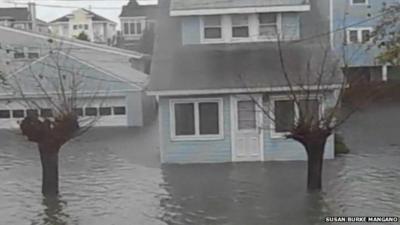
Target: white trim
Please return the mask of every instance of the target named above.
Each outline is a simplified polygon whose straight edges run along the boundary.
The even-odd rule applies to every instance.
[[[329,4],[330,10],[329,9],[330,25],[330,44],[331,50],[334,50],[335,46],[334,41],[334,33],[333,28],[334,30],[333,17],[333,0],[329,0]]]
[[[372,42],[372,40],[371,35],[369,40],[370,41],[364,42],[362,40],[362,31],[368,30],[370,32],[370,36],[375,28],[371,27],[351,27],[346,29],[346,43],[349,44],[367,44]],[[356,31],[357,33],[357,42],[351,42],[350,37],[350,32],[352,31]]]
[[[269,96],[269,112],[267,113],[270,113],[269,118],[270,137],[273,139],[278,139],[285,138],[286,135],[291,134],[288,132],[276,132],[275,129],[275,122],[270,118],[275,118],[275,113],[274,115],[275,107],[275,102],[278,101],[292,100],[295,101],[290,96],[284,95],[271,95],[273,96]],[[301,95],[296,96],[298,100],[318,100],[319,106],[319,118],[323,117],[325,109],[325,102],[323,98],[323,96],[315,96],[315,94],[311,94],[311,96],[309,96]],[[295,115],[294,121],[296,122],[298,120],[299,116],[299,110],[298,106],[294,101],[293,103]]]
[[[49,39],[54,39],[54,40],[62,43],[69,44],[83,48],[92,49],[97,51],[111,53],[137,59],[140,59],[145,55],[138,52],[130,51],[107,46],[78,40],[73,39],[67,39],[60,37],[53,36],[40,34],[12,28],[1,26],[0,25],[0,29],[13,32],[24,35],[31,36],[37,38],[43,39],[47,41]]]
[[[369,5],[369,0],[365,0],[365,2],[363,3],[354,3],[354,0],[350,0],[350,5],[353,6],[365,6]]]
[[[220,24],[221,34],[221,38],[217,38],[213,39],[209,38],[205,38],[205,34],[204,30],[205,28],[204,21],[204,17],[200,17],[200,36],[201,43],[207,43],[205,44],[214,43],[223,43],[224,41],[225,35],[226,37],[224,30],[224,25],[226,22],[226,16],[220,15],[222,16],[216,15],[220,17]]]
[[[229,88],[213,89],[191,90],[176,90],[154,91],[146,91],[147,95],[154,96],[174,96],[195,95],[199,95],[222,94],[230,94],[234,93],[238,94],[243,93],[269,92],[282,92],[291,91],[290,87],[286,86],[279,87],[274,87],[252,88]],[[331,90],[338,89],[342,88],[343,84],[333,84],[329,85],[314,85],[294,86],[292,87],[293,91],[316,90]]]
[[[212,9],[203,9],[181,10],[171,10],[170,12],[170,16],[183,16],[206,15],[210,15],[233,14],[245,14],[250,13],[273,12],[299,12],[310,11],[311,8],[309,4],[307,4],[302,5],[279,6],[259,7],[254,7],[234,8]]]
[[[386,64],[382,66],[382,81],[387,81],[388,79],[388,64]]]
[[[292,36],[287,36],[286,38],[282,32],[282,20],[283,14],[280,12],[273,12],[276,16],[277,33],[274,37],[268,36],[264,36],[260,35],[260,27],[259,16],[261,13],[246,14],[248,15],[248,25],[249,37],[233,37],[232,30],[233,30],[232,17],[233,15],[216,15],[221,17],[221,38],[211,39],[206,39],[204,36],[204,28],[205,30],[204,22],[204,18],[208,15],[199,17],[200,21],[200,44],[209,44],[232,43],[259,42],[275,42],[278,40],[277,35],[279,35],[282,40],[298,40],[300,35]]]
[[[172,141],[196,141],[203,140],[201,141],[212,140],[224,140],[224,129],[223,102],[223,98],[179,98],[177,99],[169,99],[170,121],[170,137]],[[210,103],[218,103],[219,134],[213,135],[200,135],[200,124],[199,111],[198,107],[199,103]],[[194,113],[195,131],[195,135],[184,135],[178,136],[176,135],[175,120],[175,104],[184,104],[187,103],[194,103]]]
[[[163,124],[163,118],[162,120],[163,113],[162,108],[159,104],[158,107],[158,118],[159,120],[158,122],[159,126],[158,124],[159,139],[158,137],[159,143],[160,159],[161,163],[163,163],[165,162],[164,155],[164,147]]]
[[[252,97],[256,99],[257,99],[259,105],[263,106],[263,95],[259,94],[256,94],[251,97],[247,95],[237,96],[231,95],[230,99],[230,103],[231,127],[231,150],[232,158],[231,156],[233,162],[237,162],[241,161],[237,159],[236,148],[236,132],[238,129],[238,125],[237,104],[238,100],[252,100]],[[264,129],[262,129],[263,122],[264,118],[263,112],[261,110],[257,112],[257,105],[255,105],[257,119],[256,120],[257,124],[256,125],[256,129],[259,134],[259,139],[260,157],[260,161],[264,161],[265,160],[264,151]]]

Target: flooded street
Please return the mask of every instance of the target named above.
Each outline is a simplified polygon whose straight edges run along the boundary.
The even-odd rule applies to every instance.
[[[111,129],[96,129],[65,146],[60,154],[60,200],[44,201],[40,195],[41,171],[38,153],[34,145],[23,141],[23,137],[7,131],[1,131],[0,166],[0,224],[14,225],[43,225],[126,225],[191,224],[218,225],[299,224],[303,225],[322,224],[324,216],[400,216],[400,138],[399,134],[400,122],[400,105],[378,105],[356,115],[340,130],[352,152],[347,155],[325,163],[324,172],[324,191],[319,194],[310,194],[306,192],[306,164],[302,162],[279,162],[180,166],[176,165],[160,166],[158,160],[157,137],[157,127],[153,125],[140,130],[119,128]]]

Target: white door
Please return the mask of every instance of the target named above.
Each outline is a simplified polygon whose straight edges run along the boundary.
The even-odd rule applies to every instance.
[[[262,115],[262,111],[259,106],[262,106],[262,95],[255,95],[251,97],[242,95],[244,96],[233,96],[232,99],[232,146],[233,161],[263,161],[263,143],[262,139],[263,135],[263,131],[261,128],[263,116]]]

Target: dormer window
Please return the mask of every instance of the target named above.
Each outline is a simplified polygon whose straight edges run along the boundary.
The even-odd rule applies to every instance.
[[[234,15],[230,18],[232,18],[232,37],[235,38],[248,38],[249,36],[249,19],[248,15]]]
[[[278,33],[278,14],[276,13],[262,13],[258,15],[259,21],[259,36],[265,38],[276,38]]]
[[[205,16],[207,17],[203,17],[204,31],[204,39],[221,39],[222,37],[222,31],[221,16]]]

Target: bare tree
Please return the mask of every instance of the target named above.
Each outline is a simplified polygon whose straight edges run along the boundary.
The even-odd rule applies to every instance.
[[[28,140],[37,144],[40,155],[42,170],[42,191],[43,195],[48,197],[57,196],[59,192],[59,184],[58,163],[59,151],[63,145],[75,137],[81,135],[93,126],[99,118],[98,114],[91,117],[81,117],[83,113],[82,106],[96,104],[95,102],[99,96],[107,96],[108,90],[107,81],[91,77],[86,74],[88,68],[78,63],[76,59],[70,56],[70,47],[49,40],[49,46],[46,50],[46,55],[23,67],[16,72],[6,77],[6,84],[2,86],[6,93],[9,93],[13,100],[27,109],[27,113],[20,123],[20,129],[22,133]]]
[[[307,186],[309,191],[321,190],[322,186],[322,173],[325,149],[328,139],[334,135],[337,129],[351,117],[356,112],[370,103],[379,96],[383,87],[380,82],[366,87],[362,82],[355,82],[356,85],[349,86],[345,78],[350,69],[348,64],[335,55],[329,47],[320,46],[317,54],[304,55],[308,57],[302,71],[290,69],[290,64],[300,59],[293,59],[290,54],[285,52],[286,48],[295,47],[292,45],[302,45],[303,43],[298,44],[281,42],[278,37],[276,49],[277,55],[286,89],[284,92],[286,103],[293,105],[295,109],[292,113],[295,114],[292,122],[275,117],[281,113],[277,107],[269,104],[261,104],[256,99],[252,97],[254,103],[262,112],[270,123],[283,125],[286,128],[280,131],[285,133],[286,138],[294,140],[302,145],[305,149],[308,161]],[[241,77],[242,81],[246,84],[246,77]],[[346,110],[341,106],[346,102]],[[302,48],[308,49],[307,45]]]

